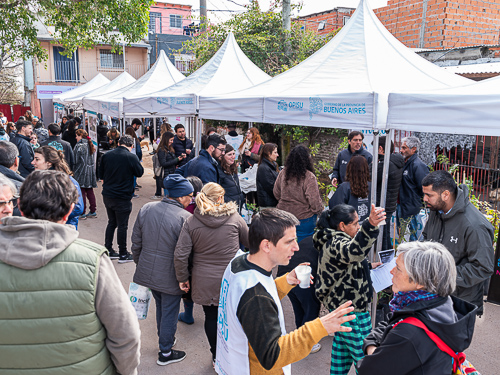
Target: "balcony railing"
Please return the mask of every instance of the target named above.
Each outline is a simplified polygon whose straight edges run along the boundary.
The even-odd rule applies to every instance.
[[[127,71],[132,76],[137,79],[146,73],[147,69],[146,64],[142,65],[136,64],[126,64],[125,69],[122,67],[101,67],[91,63],[83,63],[71,61],[54,61],[52,66],[41,64],[37,64],[35,71],[36,73],[35,81],[39,83],[54,83],[58,82],[77,83],[86,83],[100,73],[109,79],[112,80],[122,73],[123,71]]]

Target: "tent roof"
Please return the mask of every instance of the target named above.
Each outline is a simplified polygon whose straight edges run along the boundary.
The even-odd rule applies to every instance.
[[[417,91],[409,93],[395,93],[389,95],[389,110],[387,124],[388,128],[405,130],[440,133],[485,135],[500,136],[500,114],[498,110],[500,101],[500,76],[499,76],[468,85],[440,90],[433,90]]]
[[[123,97],[129,97],[142,96],[159,90],[172,85],[186,78],[185,76],[177,70],[167,57],[162,49],[156,62],[144,75],[134,82],[123,88],[107,94],[89,97],[85,97],[83,101],[84,108],[98,112],[107,115],[118,117],[123,113]],[[147,115],[147,112],[136,112],[132,113],[126,112],[130,116],[136,116]]]
[[[53,102],[55,102],[68,105],[75,101],[79,100],[88,93],[109,83],[111,81],[100,73],[85,84],[74,89],[53,97]]]
[[[243,89],[267,81],[271,78],[252,62],[243,52],[238,45],[232,32],[229,32],[225,42],[211,59],[190,76],[172,86],[142,97],[137,95],[133,98],[124,96],[124,113],[146,111],[150,113],[161,114],[185,114],[190,115],[196,113],[196,95],[216,95]]]
[[[353,127],[373,127],[373,103],[377,101],[377,123],[384,128],[387,110],[387,96],[389,92],[430,88],[434,89],[467,84],[467,79],[448,72],[418,56],[389,33],[373,12],[367,0],[361,0],[355,12],[349,21],[335,37],[321,49],[300,64],[264,83],[245,90],[218,97],[200,96],[200,117],[236,120],[318,126]]]
[[[80,106],[83,102],[83,98],[88,96],[97,95],[104,95],[113,92],[130,84],[136,81],[128,72],[123,72],[118,76],[114,79],[106,84],[93,90],[89,92],[84,95],[81,95],[77,97],[74,97],[70,100],[74,103],[78,103]]]

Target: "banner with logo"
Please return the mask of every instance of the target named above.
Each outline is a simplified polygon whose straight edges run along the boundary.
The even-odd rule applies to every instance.
[[[196,112],[196,95],[186,95],[188,96],[170,97],[157,97],[155,98],[151,97],[140,99],[131,98],[131,99],[124,98],[123,105],[123,113],[151,113],[158,117],[162,117],[164,115],[194,115]]]
[[[298,125],[324,127],[328,127],[328,123],[333,127],[340,128],[373,129],[373,109],[374,93],[360,93],[358,94],[349,94],[348,97],[336,96],[314,96],[307,98],[279,97],[265,98],[264,103],[264,122],[284,124],[291,123]]]
[[[99,121],[98,116],[97,118],[97,113],[90,111],[86,111],[86,115],[84,120],[89,136],[91,139],[96,151],[97,151],[98,147],[97,128]],[[94,163],[96,163],[97,156],[97,152],[95,152],[94,155]]]
[[[54,122],[58,124],[62,121],[62,118],[64,114],[64,105],[57,103],[53,103],[54,109]]]

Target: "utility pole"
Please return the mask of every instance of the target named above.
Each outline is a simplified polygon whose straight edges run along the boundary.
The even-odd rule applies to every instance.
[[[208,22],[207,15],[207,11],[206,0],[200,0],[200,26],[201,32],[207,31],[206,30],[206,26]]]
[[[282,16],[283,20],[283,27],[285,31],[286,36],[285,47],[285,53],[288,57],[289,56],[291,52],[291,44],[289,38],[290,38],[291,28],[291,0],[283,0]]]

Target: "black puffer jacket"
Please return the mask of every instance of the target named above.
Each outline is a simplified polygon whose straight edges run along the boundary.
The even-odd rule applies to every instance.
[[[393,329],[394,324],[405,318],[412,316],[418,319],[427,326],[427,328],[439,337],[455,352],[462,352],[469,347],[473,335],[475,320],[475,306],[455,297],[438,297],[437,299],[426,301],[418,301],[397,312],[388,314],[387,320],[380,323],[367,337],[364,342],[363,348],[364,354],[368,346],[373,345],[377,347],[372,355],[367,355],[357,363],[358,375],[381,375],[391,374],[420,375],[450,375],[452,371],[452,361],[450,356],[439,349],[422,329],[404,322]]]
[[[469,189],[464,183],[457,188],[457,196],[452,209],[446,213],[441,213],[437,211],[430,211],[428,220],[422,234],[425,241],[435,241],[443,244],[453,256],[456,264],[457,276],[457,283],[454,295],[478,306],[477,314],[483,314],[483,282],[493,273],[495,260],[493,247],[494,235],[494,227],[481,212],[469,201],[468,195]]]
[[[30,138],[25,136],[21,134],[16,134],[12,141],[16,146],[19,152],[19,166],[18,170],[22,177],[26,178],[35,168],[32,164],[31,164],[34,158],[34,153],[32,145],[30,143]]]
[[[407,218],[414,215],[417,215],[423,206],[423,200],[422,181],[429,173],[429,168],[422,161],[415,152],[405,163],[402,180],[400,188],[399,198],[401,209],[402,218]]]
[[[188,149],[192,151],[193,151],[193,143],[190,139],[186,137],[185,140],[185,144],[184,146],[184,141],[181,141],[175,134],[174,139],[172,146],[175,151],[175,156],[179,157],[182,153],[186,153],[187,157],[179,162],[179,166],[183,166],[184,165],[189,161],[194,158],[194,152],[192,152],[188,155],[187,156],[186,150]]]
[[[343,182],[345,182],[345,178],[347,166],[348,163],[353,156],[358,155],[364,156],[367,160],[368,164],[372,164],[373,157],[366,149],[361,148],[353,153],[351,150],[350,145],[348,148],[340,152],[337,157],[333,170],[329,177],[332,179],[337,178],[337,184],[339,185]]]
[[[158,160],[163,169],[163,173],[161,177],[162,181],[167,176],[176,172],[176,167],[180,162],[178,157],[176,157],[174,153],[170,151],[166,151],[163,149],[158,149],[157,153],[158,155]]]
[[[385,209],[388,217],[396,211],[398,197],[402,179],[404,167],[405,164],[403,155],[399,153],[394,153],[390,155],[390,159],[387,188]],[[384,155],[378,155],[377,180],[377,196],[376,205],[380,207],[380,202],[383,172]],[[370,175],[371,171],[372,164],[370,164]]]
[[[262,162],[258,167],[256,179],[257,191],[258,203],[260,207],[276,207],[279,201],[274,197],[273,190],[275,183],[279,173],[276,169],[276,163],[270,161],[264,158]]]
[[[238,209],[240,209],[244,199],[244,197],[239,184],[239,178],[237,173],[232,175],[228,173],[224,172],[220,164],[218,165],[219,173],[219,184],[223,187],[225,191],[224,200],[225,202],[229,202],[234,201],[238,205]]]

